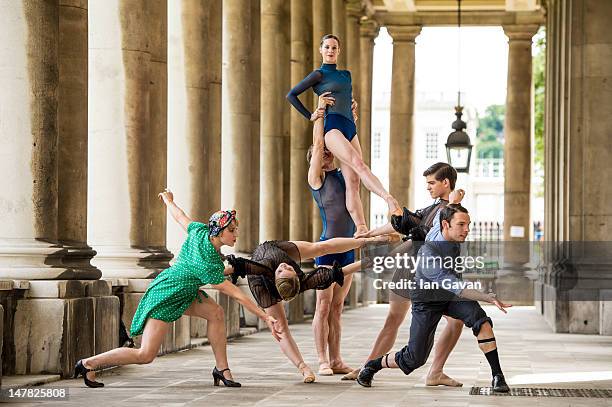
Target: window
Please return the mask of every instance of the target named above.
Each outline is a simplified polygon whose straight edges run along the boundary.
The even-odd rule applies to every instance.
[[[381,135],[380,131],[376,131],[373,138],[372,143],[372,159],[376,160],[381,158]]]
[[[426,131],[426,149],[425,153],[426,159],[430,159],[437,160],[438,158],[438,133],[435,131]]]

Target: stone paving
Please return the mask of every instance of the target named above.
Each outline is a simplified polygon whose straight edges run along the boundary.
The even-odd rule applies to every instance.
[[[212,386],[211,370],[214,364],[210,347],[205,346],[158,358],[151,365],[122,367],[106,373],[101,377],[107,386],[102,389],[86,389],[80,380],[65,380],[46,385],[46,387],[70,387],[70,400],[46,405],[78,406],[182,406],[186,405],[229,406],[251,405],[268,406],[386,406],[403,405],[426,406],[555,406],[612,406],[612,399],[582,398],[547,398],[469,395],[470,386],[490,386],[490,370],[470,331],[466,328],[446,367],[447,374],[465,383],[463,388],[431,388],[423,385],[429,364],[406,377],[399,370],[385,371],[377,375],[373,387],[367,390],[354,382],[340,382],[340,376],[318,378],[315,384],[303,384],[297,371],[280,352],[269,333],[263,332],[230,341],[228,351],[234,376],[244,385],[240,390]],[[492,306],[485,309],[493,318],[504,372],[512,387],[578,388],[612,389],[612,336],[553,334],[533,307],[515,307],[506,316]],[[353,367],[363,360],[387,312],[387,306],[377,305],[348,311],[344,314],[343,353],[347,362]],[[310,323],[290,326],[307,362],[313,367],[317,367]],[[396,344],[398,349],[407,340],[409,321],[407,319]]]

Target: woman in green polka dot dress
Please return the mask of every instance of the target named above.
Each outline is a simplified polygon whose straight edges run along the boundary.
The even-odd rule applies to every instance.
[[[159,274],[151,283],[140,302],[133,319],[131,327],[132,336],[142,335],[141,347],[137,349],[121,347],[89,358],[80,360],[75,367],[75,378],[82,374],[87,387],[103,387],[102,383],[95,381],[95,370],[107,366],[115,366],[131,364],[146,364],[153,361],[172,322],[185,315],[207,319],[207,336],[215,356],[216,366],[213,371],[214,384],[218,385],[219,381],[230,387],[240,387],[239,383],[233,381],[228,365],[226,350],[226,333],[223,309],[201,290],[201,286],[209,284],[220,292],[234,298],[247,309],[265,321],[274,337],[279,341],[279,334],[274,317],[268,315],[238,288],[224,277],[231,272],[231,267],[225,268],[220,250],[223,245],[234,246],[237,237],[238,224],[235,211],[219,211],[211,216],[208,225],[194,221],[183,212],[174,202],[172,193],[167,190],[158,194],[168,208],[172,216],[188,233],[177,260],[173,266]]]

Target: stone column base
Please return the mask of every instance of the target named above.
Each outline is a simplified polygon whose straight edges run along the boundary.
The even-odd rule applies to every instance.
[[[52,281],[30,281],[22,299],[16,300],[16,306],[12,311],[12,322],[9,334],[12,340],[9,344],[14,355],[14,360],[9,360],[5,374],[37,374],[46,373],[59,374],[63,377],[70,377],[77,360],[118,347],[119,299],[111,295],[111,287],[108,282],[101,280],[54,280]]]
[[[59,374],[63,377],[69,377],[77,360],[94,354],[94,298],[77,298],[71,299],[53,298],[29,299],[18,300],[17,308],[14,317],[14,333],[15,359],[14,374]]]

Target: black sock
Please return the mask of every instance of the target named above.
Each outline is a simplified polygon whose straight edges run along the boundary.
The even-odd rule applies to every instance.
[[[381,370],[383,368],[382,365],[382,357],[378,357],[380,358],[373,359],[369,361],[366,363],[366,367],[373,369],[377,371]]]
[[[492,374],[494,376],[497,374],[502,374],[502,370],[501,369],[498,355],[497,348],[493,350],[486,353],[485,354],[486,357],[491,368]]]

